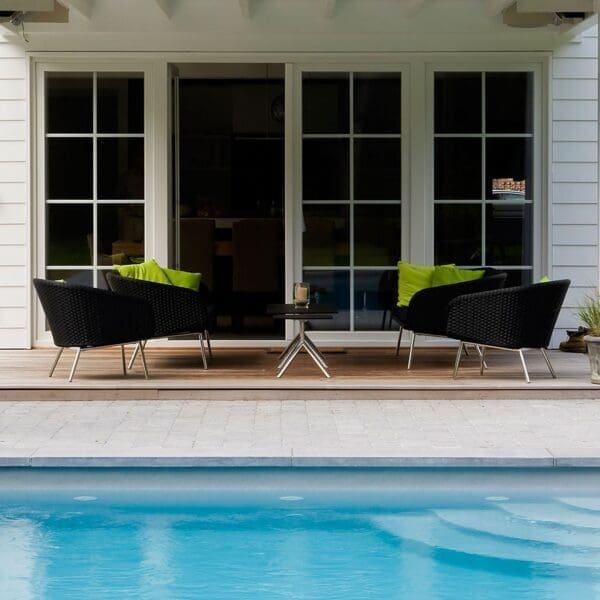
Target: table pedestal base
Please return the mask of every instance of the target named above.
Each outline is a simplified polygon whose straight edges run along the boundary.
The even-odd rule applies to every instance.
[[[328,366],[325,361],[323,356],[316,346],[305,333],[305,320],[299,320],[300,332],[282,353],[279,358],[279,363],[277,369],[277,378],[281,377],[294,360],[299,353],[304,349],[327,378],[331,377],[328,371]]]

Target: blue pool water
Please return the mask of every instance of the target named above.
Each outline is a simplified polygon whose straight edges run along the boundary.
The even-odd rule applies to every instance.
[[[160,474],[138,480],[123,472],[116,479],[47,475],[41,484],[32,478],[12,484],[11,473],[0,476],[0,599],[53,599],[321,599],[334,600],[401,599],[600,599],[600,496],[596,479],[588,488],[565,482],[554,487],[545,480],[536,486],[535,475],[517,485],[510,479],[472,487],[465,484],[478,474],[443,475],[435,480],[403,479],[403,474],[386,475],[371,482],[366,474],[356,481],[347,473],[302,474],[299,482],[289,473],[282,481],[277,473],[257,481],[245,475],[231,482],[225,472],[216,480],[189,472],[186,480],[165,478]]]

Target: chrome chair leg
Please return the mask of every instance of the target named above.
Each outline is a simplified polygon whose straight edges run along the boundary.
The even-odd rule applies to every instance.
[[[72,382],[75,373],[79,360],[81,353],[81,348],[77,348],[76,355],[69,375],[68,382]]]
[[[475,345],[476,350],[480,357],[480,358],[483,362],[483,368],[487,370],[488,366],[485,360],[484,353],[482,350],[480,345]],[[466,345],[465,348],[466,350]],[[484,349],[485,351],[485,346]]]
[[[407,369],[411,369],[414,349],[416,337],[416,334],[413,330],[411,333],[411,340],[409,353]]]
[[[480,375],[484,375],[485,361],[485,354],[486,348],[485,346],[481,347],[480,346],[476,346],[477,349],[480,357]]]
[[[396,347],[396,356],[399,356],[400,347],[401,345],[401,341],[403,333],[403,326],[400,326]]]
[[[125,349],[123,343],[120,347],[121,351],[121,356],[123,375],[126,376],[127,374],[127,367],[125,355]]]
[[[132,369],[139,350],[140,344],[143,342],[138,342],[135,347],[132,355],[128,365],[128,369],[130,370]]]
[[[149,376],[147,367],[145,354],[144,349],[144,344],[143,342],[139,342],[138,347],[139,345],[139,351],[143,367],[145,379],[149,379]]]
[[[213,357],[210,334],[208,330],[204,330],[204,335],[207,344],[209,357],[212,359]]]
[[[530,383],[530,379],[527,367],[524,356],[523,350],[518,350],[522,366],[527,383]]]
[[[466,344],[463,345],[463,350],[466,357],[470,356],[469,355],[468,349]]]
[[[206,354],[206,352],[204,344],[204,337],[202,333],[198,334],[198,335],[200,343],[201,353],[202,355],[203,369],[206,370],[208,369]]]
[[[65,348],[61,347],[60,346],[57,353],[49,373],[49,377],[52,377],[60,359]]]
[[[557,379],[557,376],[552,365],[549,357],[545,348],[540,348],[549,370],[553,378]]]
[[[456,356],[453,374],[453,378],[456,379],[457,377],[461,359],[464,347],[464,343],[461,341],[458,348]]]

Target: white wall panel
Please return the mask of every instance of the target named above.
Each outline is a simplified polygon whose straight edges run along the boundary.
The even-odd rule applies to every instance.
[[[597,163],[555,163],[553,169],[553,178],[554,182],[572,182],[593,183],[597,182],[598,176],[598,167]]]
[[[553,129],[554,141],[597,141],[598,133],[595,123],[587,121],[554,121]]]
[[[552,87],[553,89],[553,98],[556,100],[564,99],[585,100],[593,100],[598,98],[598,87],[593,79],[580,80],[560,79],[554,79]]]
[[[598,241],[598,226],[594,224],[592,225],[554,225],[553,232],[554,245],[595,245]]]
[[[594,142],[557,142],[553,144],[554,163],[569,162],[575,162],[590,163],[597,162],[598,158],[598,145]]]
[[[555,100],[553,104],[553,115],[555,120],[595,121],[597,118],[597,100]]]
[[[553,262],[555,266],[571,266],[575,267],[584,266],[597,266],[598,262],[598,250],[597,246],[567,246],[555,245],[553,249]],[[595,279],[598,279],[597,272]]]
[[[588,79],[597,78],[597,62],[596,58],[565,58],[555,57],[553,64],[553,75],[558,78],[581,79]]]

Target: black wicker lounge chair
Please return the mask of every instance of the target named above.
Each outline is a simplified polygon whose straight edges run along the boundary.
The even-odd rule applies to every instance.
[[[188,335],[197,335],[199,339],[204,369],[208,368],[205,344],[205,340],[208,347],[208,353],[212,358],[212,351],[209,332],[213,327],[215,316],[215,311],[211,291],[202,283],[198,292],[186,288],[134,279],[129,277],[123,277],[115,272],[109,272],[106,277],[111,289],[121,294],[143,299],[151,305],[154,314],[155,328],[151,335],[146,339]],[[133,365],[138,351],[137,346],[129,364],[129,369]]]
[[[73,379],[82,351],[107,346],[120,345],[123,371],[126,376],[124,344],[137,343],[147,338],[154,331],[154,319],[150,305],[143,300],[120,295],[111,291],[38,279],[34,279],[34,285],[48,321],[55,345],[60,348],[50,370],[49,377],[53,375],[57,365],[65,348],[78,348],[69,376],[69,382]],[[142,352],[142,360],[146,379],[148,374],[144,356]]]
[[[557,378],[546,351],[567,291],[570,284],[570,280],[558,280],[549,282],[502,289],[459,296],[450,303],[448,321],[447,336],[460,341],[453,376],[457,376],[462,350],[465,343],[477,344],[482,350],[481,357],[481,373],[483,373],[483,363],[486,347],[496,348],[518,352],[526,381],[530,380],[523,352],[527,349],[539,349],[542,353],[552,377]]]
[[[407,368],[411,369],[413,359],[416,335],[424,335],[446,337],[449,303],[455,298],[465,294],[502,288],[506,279],[506,273],[488,267],[482,279],[422,289],[413,296],[408,306],[402,307],[394,305],[391,309],[391,318],[399,324],[399,331],[396,349],[396,357],[399,353],[402,335],[404,330],[411,331],[411,340]]]

